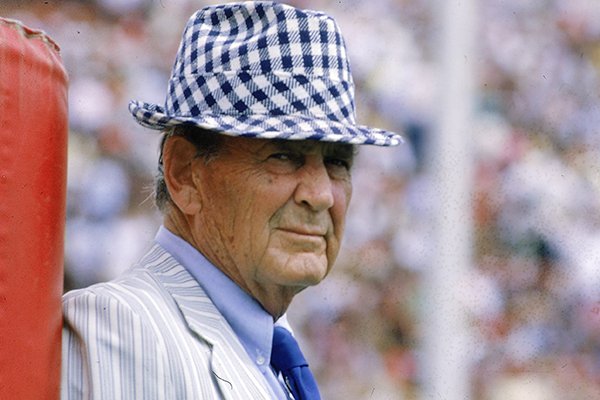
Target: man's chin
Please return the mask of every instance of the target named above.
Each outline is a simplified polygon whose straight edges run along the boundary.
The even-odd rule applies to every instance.
[[[288,262],[285,267],[286,275],[285,273],[289,285],[295,285],[304,288],[316,285],[322,281],[327,275],[329,270],[327,262],[323,262],[320,256],[316,256],[312,255],[300,255],[295,257]]]
[[[296,287],[300,290],[306,287],[315,285],[321,282],[327,275],[330,269],[326,252],[313,252],[293,251],[288,248],[272,247],[266,256],[257,270],[261,277],[260,281],[264,284],[271,283],[279,286],[290,287]]]

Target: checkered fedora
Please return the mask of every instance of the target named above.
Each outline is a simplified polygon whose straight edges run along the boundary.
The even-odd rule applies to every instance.
[[[296,140],[314,140],[386,146],[401,143],[401,137],[394,133],[355,124],[354,88],[344,42],[338,27],[332,18],[320,12],[299,10],[290,6],[268,1],[249,1],[207,7],[195,13],[190,19],[185,29],[169,83],[165,106],[135,101],[130,101],[129,110],[139,123],[146,127],[160,130],[180,124],[193,125],[232,136]]]

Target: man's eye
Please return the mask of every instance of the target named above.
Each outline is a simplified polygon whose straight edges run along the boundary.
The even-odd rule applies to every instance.
[[[269,158],[273,159],[280,160],[284,161],[291,160],[292,156],[290,154],[286,153],[274,153],[269,156]]]
[[[301,161],[300,159],[301,157],[295,154],[291,153],[274,153],[269,156],[270,160],[271,159],[277,160],[285,162],[300,163]]]
[[[346,170],[350,170],[351,164],[350,166],[350,162],[344,159],[338,158],[328,158],[324,161],[329,165],[333,165],[331,166],[345,168]]]

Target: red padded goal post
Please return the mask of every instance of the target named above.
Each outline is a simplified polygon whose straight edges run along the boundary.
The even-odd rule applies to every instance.
[[[58,399],[60,382],[61,301],[63,278],[63,254],[66,201],[67,116],[67,75],[60,56],[58,46],[43,32],[27,28],[19,22],[0,18],[0,399]]]

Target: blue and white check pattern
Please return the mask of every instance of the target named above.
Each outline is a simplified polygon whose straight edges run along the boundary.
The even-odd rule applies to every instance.
[[[157,105],[134,101],[130,103],[129,109],[139,123],[149,128],[160,129],[180,124],[191,124],[233,136],[240,136],[297,140],[308,139],[359,144],[392,145],[400,143],[400,136],[383,130],[355,125],[354,88],[344,42],[338,27],[332,18],[320,12],[299,10],[289,6],[272,2],[243,2],[204,8],[193,15],[186,26],[169,83],[167,97],[164,108]]]

